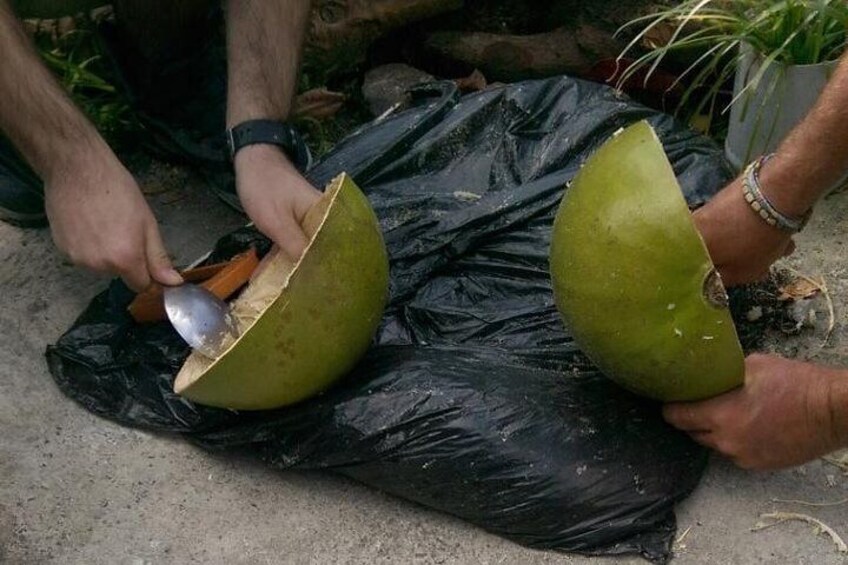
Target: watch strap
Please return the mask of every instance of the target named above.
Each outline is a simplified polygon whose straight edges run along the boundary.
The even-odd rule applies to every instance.
[[[298,132],[293,126],[285,122],[267,119],[256,119],[243,122],[226,131],[226,142],[230,160],[233,161],[238,151],[247,146],[257,144],[269,144],[279,146],[298,169],[303,173],[311,167],[311,155],[307,146]]]

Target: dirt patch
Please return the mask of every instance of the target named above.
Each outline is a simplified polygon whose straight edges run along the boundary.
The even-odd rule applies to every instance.
[[[750,289],[743,289],[739,304],[745,315],[751,310],[744,311],[747,306],[763,306],[763,317],[755,322],[746,319],[738,322],[742,332],[746,337],[742,340],[754,349],[777,353],[790,357],[838,365],[848,364],[848,343],[845,338],[846,319],[845,315],[848,298],[848,227],[844,220],[848,211],[848,192],[838,192],[821,201],[806,230],[795,238],[798,248],[794,255],[779,262],[770,283]],[[776,302],[781,293],[778,287],[797,277],[804,277],[824,283],[825,290],[803,299]],[[831,303],[833,313],[831,330]]]

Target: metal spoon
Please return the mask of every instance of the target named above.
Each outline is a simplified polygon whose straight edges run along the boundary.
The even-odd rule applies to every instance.
[[[238,337],[238,328],[227,304],[203,287],[187,283],[180,286],[164,288],[164,302],[166,313],[176,331],[191,347],[205,356],[214,359],[218,357],[225,346]]]

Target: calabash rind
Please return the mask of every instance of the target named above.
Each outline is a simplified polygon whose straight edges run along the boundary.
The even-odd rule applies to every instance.
[[[647,122],[639,122],[613,136],[586,163],[567,190],[557,214],[553,230],[550,263],[556,303],[577,344],[608,377],[636,393],[663,401],[690,401],[714,396],[741,385],[744,375],[744,359],[722,285],[704,243],[696,229],[671,166],[653,129]]]
[[[295,403],[319,393],[349,372],[366,351],[381,319],[388,295],[388,259],[378,221],[366,198],[347,175],[341,175],[330,184],[322,201],[314,208],[324,213],[308,247],[269,306],[243,331],[241,336],[215,361],[196,353],[190,355],[174,382],[175,392],[201,404],[243,410],[270,409]]]

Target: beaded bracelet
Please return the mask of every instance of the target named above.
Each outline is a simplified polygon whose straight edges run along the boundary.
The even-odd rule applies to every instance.
[[[765,163],[773,158],[775,154],[769,154],[761,157],[747,167],[743,176],[743,194],[746,201],[757,215],[769,225],[791,233],[798,233],[805,227],[812,214],[812,209],[799,218],[786,215],[777,210],[762,192],[759,176],[760,171]]]

